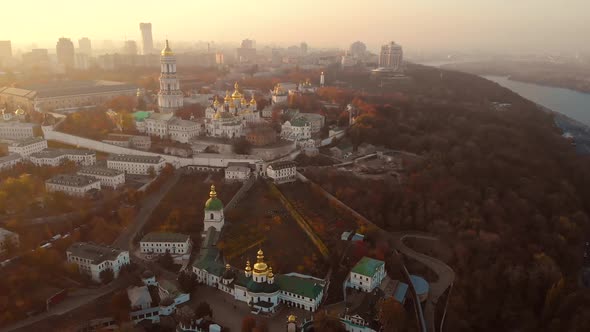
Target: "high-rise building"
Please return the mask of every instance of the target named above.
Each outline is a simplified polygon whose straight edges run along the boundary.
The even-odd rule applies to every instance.
[[[359,41],[353,42],[350,46],[349,54],[353,57],[358,58],[364,56],[366,52],[366,46],[363,42]]]
[[[126,40],[124,46],[124,54],[131,55],[136,55],[138,54],[138,50],[137,43],[133,40]]]
[[[142,45],[143,49],[142,50],[142,54],[149,54],[153,53],[154,46],[153,45],[152,28],[152,24],[150,23],[140,23],[140,28],[142,36]]]
[[[11,58],[12,56],[12,52],[11,41],[9,40],[1,40],[0,43],[0,59],[3,58]]]
[[[237,58],[238,62],[248,62],[253,61],[256,59],[256,55],[255,40],[245,39],[241,42],[241,47],[237,49]]]
[[[401,46],[392,41],[388,44],[382,46],[380,54],[379,62],[379,66],[390,69],[397,72],[403,72],[403,51]]]
[[[90,38],[84,37],[78,40],[79,48],[79,53],[84,54],[88,56],[91,56],[92,50]]]
[[[302,42],[300,45],[300,49],[301,55],[306,55],[308,51],[308,46],[306,42]]]
[[[32,49],[31,52],[24,53],[22,56],[23,64],[27,66],[34,66],[45,67],[49,66],[49,57],[47,49]]]
[[[162,113],[170,113],[182,107],[183,105],[183,94],[180,88],[179,80],[176,75],[176,59],[169,45],[168,41],[167,39],[165,47],[161,52],[161,65],[160,88],[158,95],[158,104],[159,108]]]
[[[75,62],[74,51],[74,44],[69,38],[65,38],[61,37],[58,41],[56,45],[56,50],[58,63],[68,68],[74,67]]]

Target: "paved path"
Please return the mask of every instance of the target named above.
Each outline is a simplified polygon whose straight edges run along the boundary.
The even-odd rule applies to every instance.
[[[180,172],[174,172],[171,178],[166,181],[157,192],[152,193],[141,202],[141,207],[139,212],[137,215],[134,223],[126,227],[113,244],[113,246],[121,249],[128,250],[132,247],[131,243],[136,235],[144,226],[155,209],[168,192],[178,181],[180,177]]]

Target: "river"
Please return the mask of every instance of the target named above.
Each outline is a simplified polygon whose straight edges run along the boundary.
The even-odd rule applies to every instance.
[[[590,94],[583,93],[564,88],[552,87],[510,80],[506,77],[500,76],[484,76],[484,78],[495,82],[517,93],[523,97],[552,110],[563,114],[590,127]]]

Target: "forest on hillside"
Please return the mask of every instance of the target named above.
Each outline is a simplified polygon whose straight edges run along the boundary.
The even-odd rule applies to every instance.
[[[590,331],[590,290],[579,287],[584,241],[590,240],[590,160],[586,157],[577,156],[554,123],[552,115],[538,110],[537,106],[494,83],[472,75],[446,71],[441,75],[440,70],[417,66],[409,71],[416,83],[413,91],[377,95],[349,96],[362,114],[348,135],[355,147],[364,142],[424,155],[424,160],[411,168],[404,182],[397,187],[377,180],[369,181],[338,170],[307,170],[307,175],[356,210],[387,230],[421,230],[438,234],[451,249],[451,255],[445,259],[457,274],[444,327],[448,331]],[[510,110],[499,112],[485,106],[494,101],[512,103]],[[435,99],[445,102],[431,103]]]

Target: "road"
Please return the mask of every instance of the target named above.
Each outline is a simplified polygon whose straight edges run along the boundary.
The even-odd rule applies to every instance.
[[[132,247],[131,243],[136,235],[144,226],[155,209],[168,192],[179,180],[181,172],[175,171],[171,178],[167,180],[157,192],[152,193],[142,201],[141,206],[134,223],[125,228],[113,244],[114,247],[128,250]]]
[[[53,307],[48,311],[32,317],[25,319],[5,328],[0,329],[0,332],[16,331],[36,323],[54,316],[60,316],[89,303],[118,289],[127,287],[130,283],[129,278],[121,277],[108,285],[94,289],[82,289],[75,291],[71,294],[62,302]],[[156,207],[167,193],[180,178],[180,172],[175,172],[174,175],[163,184],[160,190],[151,194],[142,201],[142,206],[133,224],[129,225],[121,234],[113,244],[116,247],[126,250],[132,249],[132,240],[143,227]],[[176,278],[176,274],[166,271],[158,270],[159,274],[168,277]],[[151,265],[146,263],[131,255],[132,260],[139,264],[151,267]]]
[[[82,289],[69,295],[63,302],[57,304],[48,311],[39,314],[17,322],[7,327],[0,329],[0,332],[21,331],[30,331],[26,328],[31,325],[49,318],[56,316],[61,316],[70,312],[99,298],[119,289],[126,287],[130,282],[129,278],[121,277],[106,286],[94,289]]]

